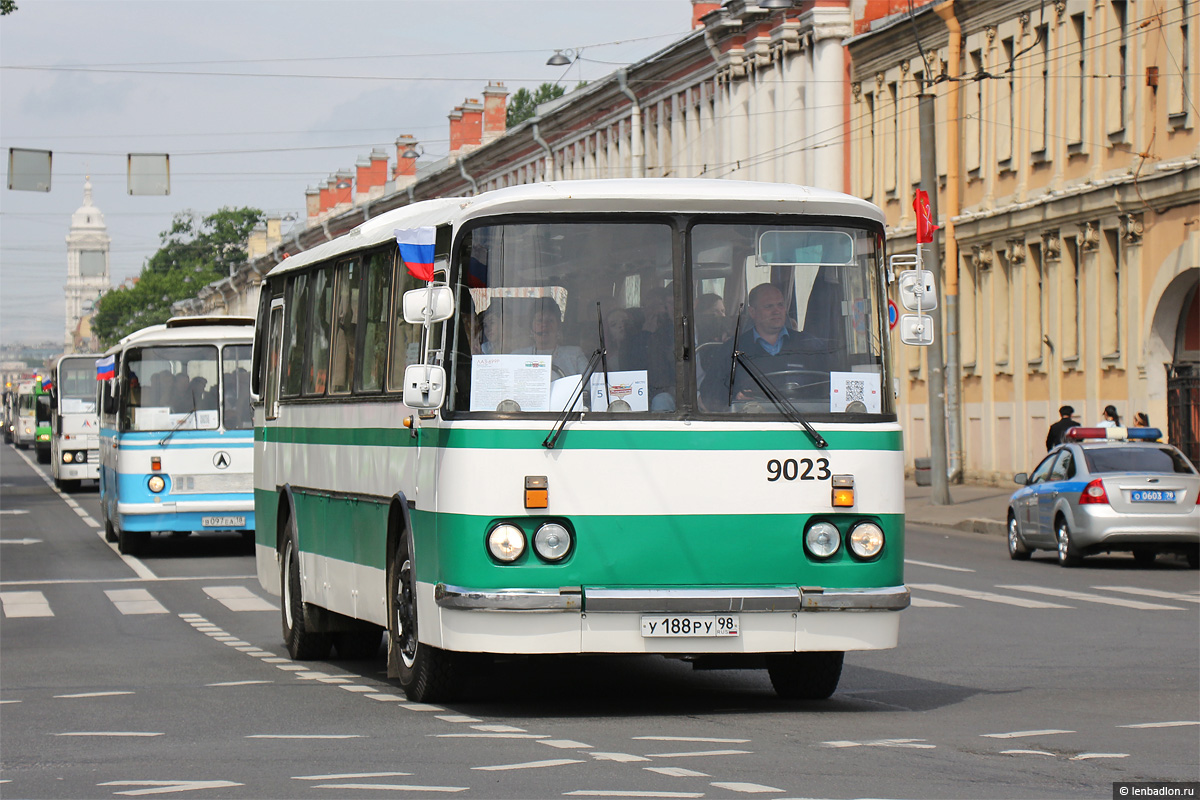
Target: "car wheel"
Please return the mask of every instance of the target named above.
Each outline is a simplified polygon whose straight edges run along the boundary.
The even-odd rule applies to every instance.
[[[805,699],[812,700],[827,699],[835,692],[840,679],[844,658],[844,652],[800,652],[792,653],[768,654],[766,658],[769,677],[778,696],[788,699]]]
[[[1137,548],[1133,550],[1133,555],[1135,562],[1139,565],[1148,566],[1154,563],[1157,554],[1156,551],[1150,548]]]
[[[452,699],[454,690],[460,685],[461,657],[454,653],[420,643],[418,636],[418,624],[416,583],[411,554],[411,537],[404,533],[389,563],[387,579],[388,591],[388,675],[397,678],[409,699],[420,703]]]
[[[325,658],[329,654],[332,642],[328,633],[320,633],[310,630],[302,594],[296,531],[293,523],[290,519],[280,562],[282,625],[284,642],[291,658],[295,660],[313,660]]]
[[[126,555],[135,555],[141,552],[149,541],[150,535],[150,531],[128,531],[118,528],[116,530],[118,549],[119,553]]]
[[[1056,528],[1058,560],[1061,567],[1074,567],[1080,564],[1082,557],[1072,541],[1068,525],[1065,519],[1060,519]]]
[[[1010,513],[1008,521],[1008,528],[1007,541],[1008,551],[1011,559],[1024,561],[1030,559],[1032,552],[1024,543],[1020,535],[1018,523],[1014,515]]]
[[[105,522],[105,540],[108,542],[119,542],[119,533],[111,521],[106,519]]]

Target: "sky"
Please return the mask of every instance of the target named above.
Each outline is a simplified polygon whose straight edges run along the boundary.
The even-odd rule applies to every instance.
[[[395,160],[395,138],[406,133],[422,141],[427,161],[445,156],[448,149],[448,113],[468,98],[480,98],[489,81],[501,81],[512,91],[558,81],[570,89],[580,80],[595,80],[660,50],[690,31],[691,0],[93,0],[82,2],[17,0],[17,11],[0,19],[0,145],[3,149],[0,191],[0,345],[62,340],[69,217],[82,204],[85,176],[90,175],[94,198],[111,235],[110,272],[114,284],[138,274],[178,212],[191,211],[201,218],[223,207],[255,207],[269,214],[304,216],[304,190],[380,146]],[[49,193],[7,190],[8,149],[14,147],[53,151],[52,187]],[[125,171],[127,153],[169,153],[171,170],[170,196],[128,196]],[[557,48],[577,50],[578,58],[568,69],[544,64]]]

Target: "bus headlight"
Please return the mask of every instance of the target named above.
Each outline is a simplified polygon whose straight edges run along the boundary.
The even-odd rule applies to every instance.
[[[547,561],[558,561],[565,557],[570,550],[572,541],[570,534],[564,526],[556,523],[546,523],[539,528],[534,537],[534,544],[535,550],[540,557]]]
[[[488,535],[488,549],[492,556],[499,561],[509,563],[514,561],[522,555],[526,545],[524,533],[516,526],[509,524],[501,524],[492,529]]]
[[[810,553],[817,558],[827,558],[836,553],[840,546],[841,540],[840,534],[836,526],[828,522],[817,522],[810,526],[805,533],[805,544]]]
[[[87,460],[87,456],[86,451],[80,451],[75,454],[75,463],[85,463]]]
[[[63,463],[72,463],[74,460],[74,454],[70,452],[64,452],[61,456]]]
[[[878,555],[884,545],[884,533],[878,525],[870,522],[863,522],[854,526],[850,533],[849,540],[849,546],[854,555],[864,559],[873,558]]]
[[[161,493],[165,487],[165,481],[161,476],[155,475],[150,477],[148,483],[148,487],[152,493]]]

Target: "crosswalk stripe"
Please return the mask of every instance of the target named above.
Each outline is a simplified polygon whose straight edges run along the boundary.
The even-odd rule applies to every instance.
[[[1184,610],[1179,607],[1145,602],[1123,598],[1112,598],[1090,593],[1053,588],[1024,585],[998,585],[997,588],[1028,592],[1086,602],[1090,602],[1124,607],[1142,610]]]
[[[30,617],[53,617],[54,614],[44,594],[37,591],[28,591],[26,592],[0,592],[0,604],[3,608],[5,618]]]
[[[1200,604],[1200,596],[1164,591],[1155,589],[1124,586],[1094,586],[1090,588],[1102,591],[1109,591],[1146,596],[1161,599],[1188,602]]]
[[[1028,608],[1057,608],[1064,609],[1072,607],[1057,604],[1023,598],[965,589],[937,584],[910,584],[910,588],[951,595]]]
[[[910,596],[910,605],[914,607],[943,608],[960,608],[961,606],[956,604],[915,596]]]
[[[217,600],[231,610],[236,611],[277,611],[278,609],[275,605],[260,597],[244,586],[210,586],[203,587],[203,591],[210,597]]]
[[[124,589],[120,590],[105,590],[105,593],[121,614],[128,615],[159,614],[169,613],[167,609],[160,603],[145,589]]]

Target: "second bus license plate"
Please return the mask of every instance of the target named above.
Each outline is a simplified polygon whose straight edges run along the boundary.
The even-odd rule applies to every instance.
[[[244,528],[246,523],[246,516],[206,516],[201,519],[203,527],[234,528]]]
[[[645,615],[641,617],[641,630],[643,637],[719,637],[739,635],[739,619],[737,615],[679,615],[666,614],[662,615]]]

